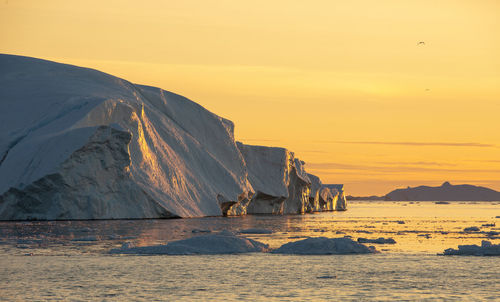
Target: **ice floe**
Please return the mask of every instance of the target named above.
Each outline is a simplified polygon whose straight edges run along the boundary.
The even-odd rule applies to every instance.
[[[358,238],[357,242],[358,241],[360,243],[367,243],[386,244],[394,244],[397,242],[392,238],[385,238],[381,237],[376,239]]]
[[[450,248],[445,250],[442,255],[462,255],[485,256],[500,256],[500,244],[493,244],[489,241],[484,240],[481,242],[481,246],[475,245],[459,245],[457,249]]]
[[[335,238],[317,237],[315,238],[308,238],[303,240],[287,243],[271,252],[277,254],[287,254],[310,255],[348,254],[365,254],[378,252],[374,247],[368,247],[349,238]]]
[[[263,252],[268,251],[268,245],[262,243],[251,239],[236,236],[224,233],[214,234],[192,237],[187,239],[170,242],[164,245],[142,246],[135,246],[129,243],[124,244],[121,248],[113,249],[108,253],[115,254],[127,254],[150,255],[184,255],[217,254],[235,254],[240,253]]]

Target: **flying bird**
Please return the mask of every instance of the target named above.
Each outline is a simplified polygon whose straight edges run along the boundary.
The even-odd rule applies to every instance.
[[[417,44],[417,46],[421,45],[425,45],[425,42],[423,41],[419,41]]]

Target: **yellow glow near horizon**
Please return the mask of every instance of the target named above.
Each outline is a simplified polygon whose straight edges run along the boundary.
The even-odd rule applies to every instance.
[[[483,185],[500,190],[500,128],[498,120],[500,109],[500,2],[493,0],[474,1],[448,0],[439,1],[365,0],[343,1],[144,1],[34,1],[8,0],[0,4],[0,52],[36,57],[98,69],[137,83],[157,86],[186,96],[210,110],[235,122],[237,139],[247,143],[288,147],[307,163],[306,168],[327,183],[345,183],[347,193],[356,195],[383,194],[397,187],[422,184],[437,185],[445,181]]]

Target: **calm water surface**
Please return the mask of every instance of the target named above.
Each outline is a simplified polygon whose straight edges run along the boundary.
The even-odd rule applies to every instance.
[[[456,248],[460,244],[480,244],[481,240],[489,240],[496,244],[500,244],[500,237],[488,233],[500,231],[500,202],[456,202],[445,205],[438,205],[431,202],[350,202],[348,211],[292,216],[252,216],[233,218],[220,217],[174,220],[67,221],[51,222],[0,222],[0,300],[285,300],[353,300],[500,300],[500,257],[444,257],[435,255],[450,247]],[[107,255],[108,251],[126,242],[133,242],[139,245],[162,244],[169,241],[200,235],[196,230],[218,231],[225,230],[237,231],[248,228],[264,228],[273,230],[272,234],[245,236],[267,243],[274,249],[284,243],[311,236],[366,238],[391,237],[397,241],[394,245],[375,245],[382,253],[371,255],[296,256],[263,254],[199,256],[131,256]],[[462,229],[473,226],[480,227],[480,232],[467,233]]]

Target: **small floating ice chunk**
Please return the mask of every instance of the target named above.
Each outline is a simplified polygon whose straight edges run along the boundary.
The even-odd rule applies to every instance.
[[[490,231],[488,232],[484,232],[487,237],[494,237],[500,235],[500,232],[494,231]]]
[[[338,277],[334,275],[324,275],[322,276],[318,276],[317,279],[335,279]]]
[[[262,243],[257,241],[242,237],[239,237],[232,235],[210,234],[210,235],[197,236],[182,240],[171,242],[165,245],[146,246],[138,247],[129,244],[125,245],[118,249],[113,249],[108,253],[115,254],[128,254],[151,255],[184,255],[207,254],[231,254],[257,252],[264,252],[268,250],[268,245]]]
[[[394,222],[397,222],[395,223],[401,224],[405,224],[405,221],[399,220]]]
[[[353,232],[360,233],[372,234],[373,232],[365,230],[356,230]]]
[[[497,225],[494,223],[490,223],[492,224],[482,224],[482,227],[494,227]]]
[[[287,243],[272,252],[278,254],[288,254],[311,255],[349,254],[364,254],[377,252],[374,247],[368,247],[349,238],[335,238],[317,237],[315,238],[308,238],[303,240]]]
[[[445,250],[442,255],[463,255],[486,256],[500,256],[500,244],[495,245],[488,241],[482,240],[481,246],[475,245],[459,245],[457,249],[450,248]]]
[[[462,231],[467,232],[478,232],[481,230],[478,227],[474,226],[472,227],[468,227],[463,229],[465,230]]]
[[[98,241],[99,239],[99,237],[97,236],[86,236],[88,237],[75,238],[70,241],[87,241],[85,242],[92,241]]]
[[[195,233],[211,233],[211,230],[201,229],[194,229],[190,232]]]
[[[436,201],[435,204],[450,204],[450,202],[444,201]]]
[[[392,238],[385,238],[381,237],[376,239],[358,238],[357,242],[358,241],[360,243],[367,243],[386,244],[394,244],[397,242]]]
[[[266,229],[253,228],[249,228],[249,229],[240,230],[239,232],[242,234],[272,234],[273,232],[272,230]]]

